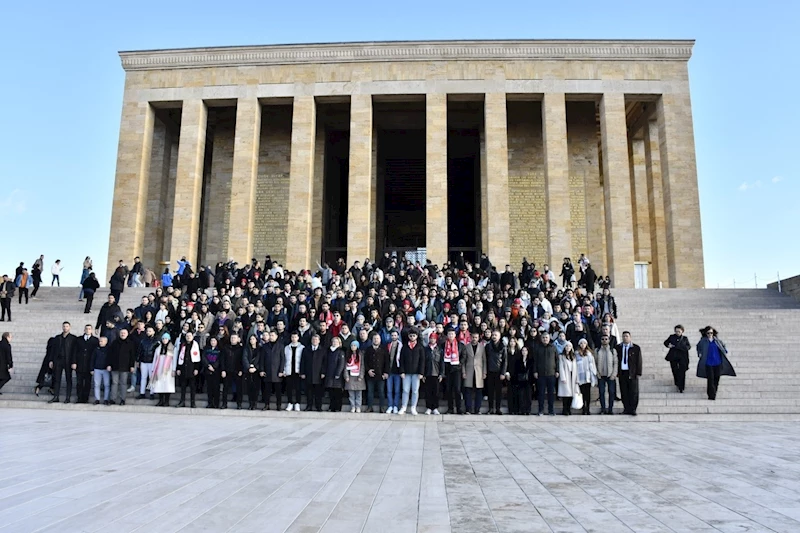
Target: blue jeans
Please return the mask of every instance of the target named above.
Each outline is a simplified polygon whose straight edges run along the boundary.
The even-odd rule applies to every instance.
[[[402,381],[403,381],[403,388],[401,404],[400,408],[405,408],[406,406],[410,409],[415,409],[418,403],[420,379],[418,374],[406,374]],[[411,402],[409,404],[409,394],[411,398]]]
[[[616,382],[614,379],[607,377],[599,377],[598,380],[601,411],[612,411],[615,399],[616,391]],[[606,409],[605,390],[608,385],[608,409]]]
[[[109,400],[110,390],[110,372],[103,369],[95,369],[93,374],[94,382],[94,392],[96,401],[100,401],[101,382],[104,388],[104,395],[103,400]]]
[[[466,410],[469,412],[479,412],[481,407],[482,402],[483,390],[480,388],[465,387],[463,390],[464,397]]]
[[[366,382],[367,388],[367,396],[366,407],[372,408],[375,395],[377,393],[379,408],[381,412],[384,410],[386,403],[386,399],[384,391],[384,381],[380,378],[367,378]]]
[[[545,394],[547,397],[548,411],[549,415],[554,413],[555,390],[556,384],[556,376],[544,376],[540,375],[537,379],[538,399],[538,412],[543,414],[544,410]]]
[[[83,269],[80,281],[81,287],[79,293],[79,299],[83,299],[84,295],[84,291],[82,286],[83,282],[87,279],[91,271],[87,269]]]
[[[133,373],[130,373],[131,379],[131,387],[135,390],[138,382],[137,377],[139,370],[140,369],[136,368]]]
[[[399,374],[390,374],[387,381],[387,389],[388,407],[392,407],[399,408],[400,398],[401,397],[402,381]]]

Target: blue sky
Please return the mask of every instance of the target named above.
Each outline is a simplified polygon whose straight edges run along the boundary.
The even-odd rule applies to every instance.
[[[799,224],[800,163],[798,157],[800,109],[797,102],[800,5],[793,2],[685,1],[656,2],[588,1],[554,2],[417,1],[391,2],[316,2],[215,1],[49,2],[11,2],[4,6],[0,26],[0,101],[3,105],[0,133],[0,270],[10,273],[21,259],[29,265],[43,252],[48,266],[58,257],[65,263],[64,280],[77,285],[82,260],[87,254],[95,258],[95,270],[104,273],[107,247],[124,74],[117,55],[119,50],[228,45],[374,40],[529,38],[693,38],[697,40],[690,66],[707,281],[708,287],[753,286],[777,278],[800,274]]]

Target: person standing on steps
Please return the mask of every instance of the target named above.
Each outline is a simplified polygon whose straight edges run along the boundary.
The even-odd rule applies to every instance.
[[[9,382],[14,371],[12,352],[11,346],[12,336],[11,332],[3,332],[0,341],[0,391],[5,384]]]
[[[367,369],[366,383],[367,387],[366,412],[383,412],[386,404],[385,383],[389,373],[389,356],[388,352],[381,342],[381,337],[379,331],[373,331],[371,335],[372,344],[365,349],[365,362]],[[373,406],[373,402],[376,396],[378,400],[378,410],[374,411]]]
[[[400,353],[401,377],[403,386],[401,404],[398,414],[405,414],[407,405],[412,415],[418,415],[416,408],[418,401],[420,380],[424,373],[424,363],[425,359],[424,350],[420,342],[418,342],[419,332],[413,328],[408,333],[408,344],[403,346]]]
[[[72,390],[72,371],[77,368],[75,361],[75,357],[78,346],[78,338],[70,332],[71,327],[70,323],[65,321],[62,325],[62,333],[53,337],[52,356],[48,366],[53,370],[53,382],[54,396],[48,403],[59,403],[60,397],[62,371],[66,380],[66,397],[64,403],[70,403]]]
[[[110,367],[108,359],[108,354],[107,339],[104,335],[98,338],[98,345],[92,353],[91,362],[92,373],[94,382],[94,394],[95,398],[94,405],[100,404],[100,392],[102,384],[104,394],[103,405],[109,405],[110,389]]]
[[[186,388],[189,387],[190,393],[190,408],[196,408],[195,398],[196,390],[196,379],[199,372],[201,361],[201,353],[198,343],[195,341],[193,332],[189,331],[182,336],[178,338],[178,343],[175,348],[176,372],[180,386],[180,400],[176,408],[185,407],[185,402]]]
[[[601,414],[608,415],[613,415],[613,409],[616,392],[616,383],[618,368],[619,365],[616,352],[610,343],[610,335],[606,332],[601,335],[601,339],[600,346],[597,351],[597,359],[596,363],[598,376],[599,398],[601,406]],[[606,405],[606,387],[608,390],[608,402]]]
[[[137,352],[137,347],[135,342],[126,328],[120,329],[118,338],[111,344],[109,351],[109,366],[111,369],[111,375],[112,391],[110,397],[110,403],[114,404],[116,400],[121,406],[125,405],[126,400],[128,375],[134,372]]]
[[[29,301],[29,288],[32,287],[32,281],[31,277],[28,272],[27,268],[23,267],[22,272],[16,276],[15,283],[16,287],[19,289],[18,300],[20,306],[24,295],[25,301],[26,306]]]
[[[175,379],[177,364],[174,354],[174,347],[171,342],[171,337],[169,333],[163,333],[159,343],[154,349],[154,354],[151,386],[151,394],[155,393],[159,395],[159,401],[156,406],[169,407],[170,395],[175,393]]]
[[[735,377],[736,374],[730,362],[726,356],[728,352],[724,343],[718,336],[718,331],[711,326],[707,326],[699,331],[702,336],[696,347],[699,358],[697,370],[697,377],[707,379],[707,394],[709,400],[715,400],[718,392],[720,377],[723,375]]]
[[[321,338],[319,334],[315,332],[311,335],[309,347],[303,351],[307,353],[303,360],[305,366],[306,382],[307,404],[305,411],[315,410],[319,412],[322,411],[322,400],[324,393],[324,374],[326,363],[326,356],[325,349],[321,344]]]
[[[447,332],[446,337],[442,345],[443,374],[445,378],[448,409],[448,414],[463,414],[461,399],[461,387],[464,376],[462,362],[467,358],[465,344],[461,343],[456,337],[456,331],[454,327],[450,327]]]
[[[51,266],[51,272],[52,276],[51,287],[57,283],[58,287],[60,287],[60,275],[63,268],[60,258]]]
[[[431,335],[429,338],[429,346],[425,348],[425,369],[423,379],[423,386],[426,403],[425,415],[440,415],[438,408],[439,400],[439,390],[443,377],[442,351],[438,344],[435,336]]]
[[[2,280],[0,283],[0,307],[2,310],[0,316],[0,321],[6,321],[6,315],[8,315],[8,321],[11,322],[11,299],[13,298],[15,289],[15,284],[9,279],[8,275],[3,275]]]
[[[483,394],[484,381],[487,376],[485,369],[486,367],[486,355],[483,342],[478,331],[471,332],[471,343],[467,345],[465,351],[466,357],[463,363],[463,389],[465,404],[465,413],[479,415],[480,411]]]
[[[506,348],[502,341],[500,331],[496,329],[491,332],[491,340],[485,345],[487,368],[486,390],[488,398],[488,410],[486,414],[502,415],[501,407],[503,382],[505,381],[507,369],[507,353]]]
[[[140,389],[137,399],[144,399],[148,380],[152,380],[152,370],[154,358],[154,353],[159,343],[159,339],[155,335],[155,328],[151,325],[147,325],[145,336],[141,341],[137,349],[137,361],[136,365],[140,370],[141,378],[139,383]],[[150,400],[154,399],[152,388],[150,394]]]
[[[74,367],[76,375],[77,403],[88,403],[90,393],[92,386],[92,377],[91,373],[93,369],[91,365],[91,358],[94,351],[98,346],[98,338],[93,335],[94,331],[91,325],[87,324],[84,329],[83,335],[77,338],[77,347],[75,352]]]
[[[663,343],[669,350],[665,358],[670,364],[675,385],[678,389],[680,393],[684,393],[686,373],[689,365],[689,352],[691,348],[690,342],[684,334],[684,329],[682,325],[676,325],[674,329],[674,334],[670,335]]]
[[[84,296],[84,290],[83,285],[84,281],[88,278],[92,270],[92,259],[88,256],[84,259],[83,265],[82,272],[79,284],[81,288],[79,292],[79,296],[78,301],[82,301]]]
[[[286,410],[300,411],[301,382],[305,379],[305,375],[301,374],[302,362],[304,347],[299,341],[299,332],[293,331],[290,336],[290,344],[285,347],[284,354],[282,373],[286,387],[287,400],[288,404]]]
[[[203,351],[201,363],[205,376],[207,391],[207,408],[219,408],[220,384],[220,377],[222,357],[218,344],[218,339],[215,337],[210,337],[206,346]]]
[[[632,343],[630,331],[624,331],[622,335],[623,342],[616,347],[617,356],[619,361],[619,369],[618,373],[619,377],[622,400],[624,408],[623,414],[635,416],[639,401],[639,384],[638,379],[642,374],[642,356],[640,347]]]

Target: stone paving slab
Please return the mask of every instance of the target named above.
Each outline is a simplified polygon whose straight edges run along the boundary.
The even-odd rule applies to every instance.
[[[158,413],[87,409],[1,409],[0,532],[176,532],[180,531],[289,532],[584,532],[681,532],[800,531],[800,427],[791,421],[708,421],[645,423],[608,422],[602,417],[586,417],[599,423],[568,423],[564,417],[397,417],[381,419],[344,415],[339,418],[271,416],[196,416],[174,409],[171,417]]]

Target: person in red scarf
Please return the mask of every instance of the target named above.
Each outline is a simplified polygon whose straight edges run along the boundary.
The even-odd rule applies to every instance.
[[[461,398],[461,385],[464,377],[463,370],[464,368],[462,362],[466,360],[465,346],[457,340],[455,328],[449,328],[444,342],[443,351],[444,373],[446,381],[446,393],[448,405],[448,414],[464,414],[462,409]]]

